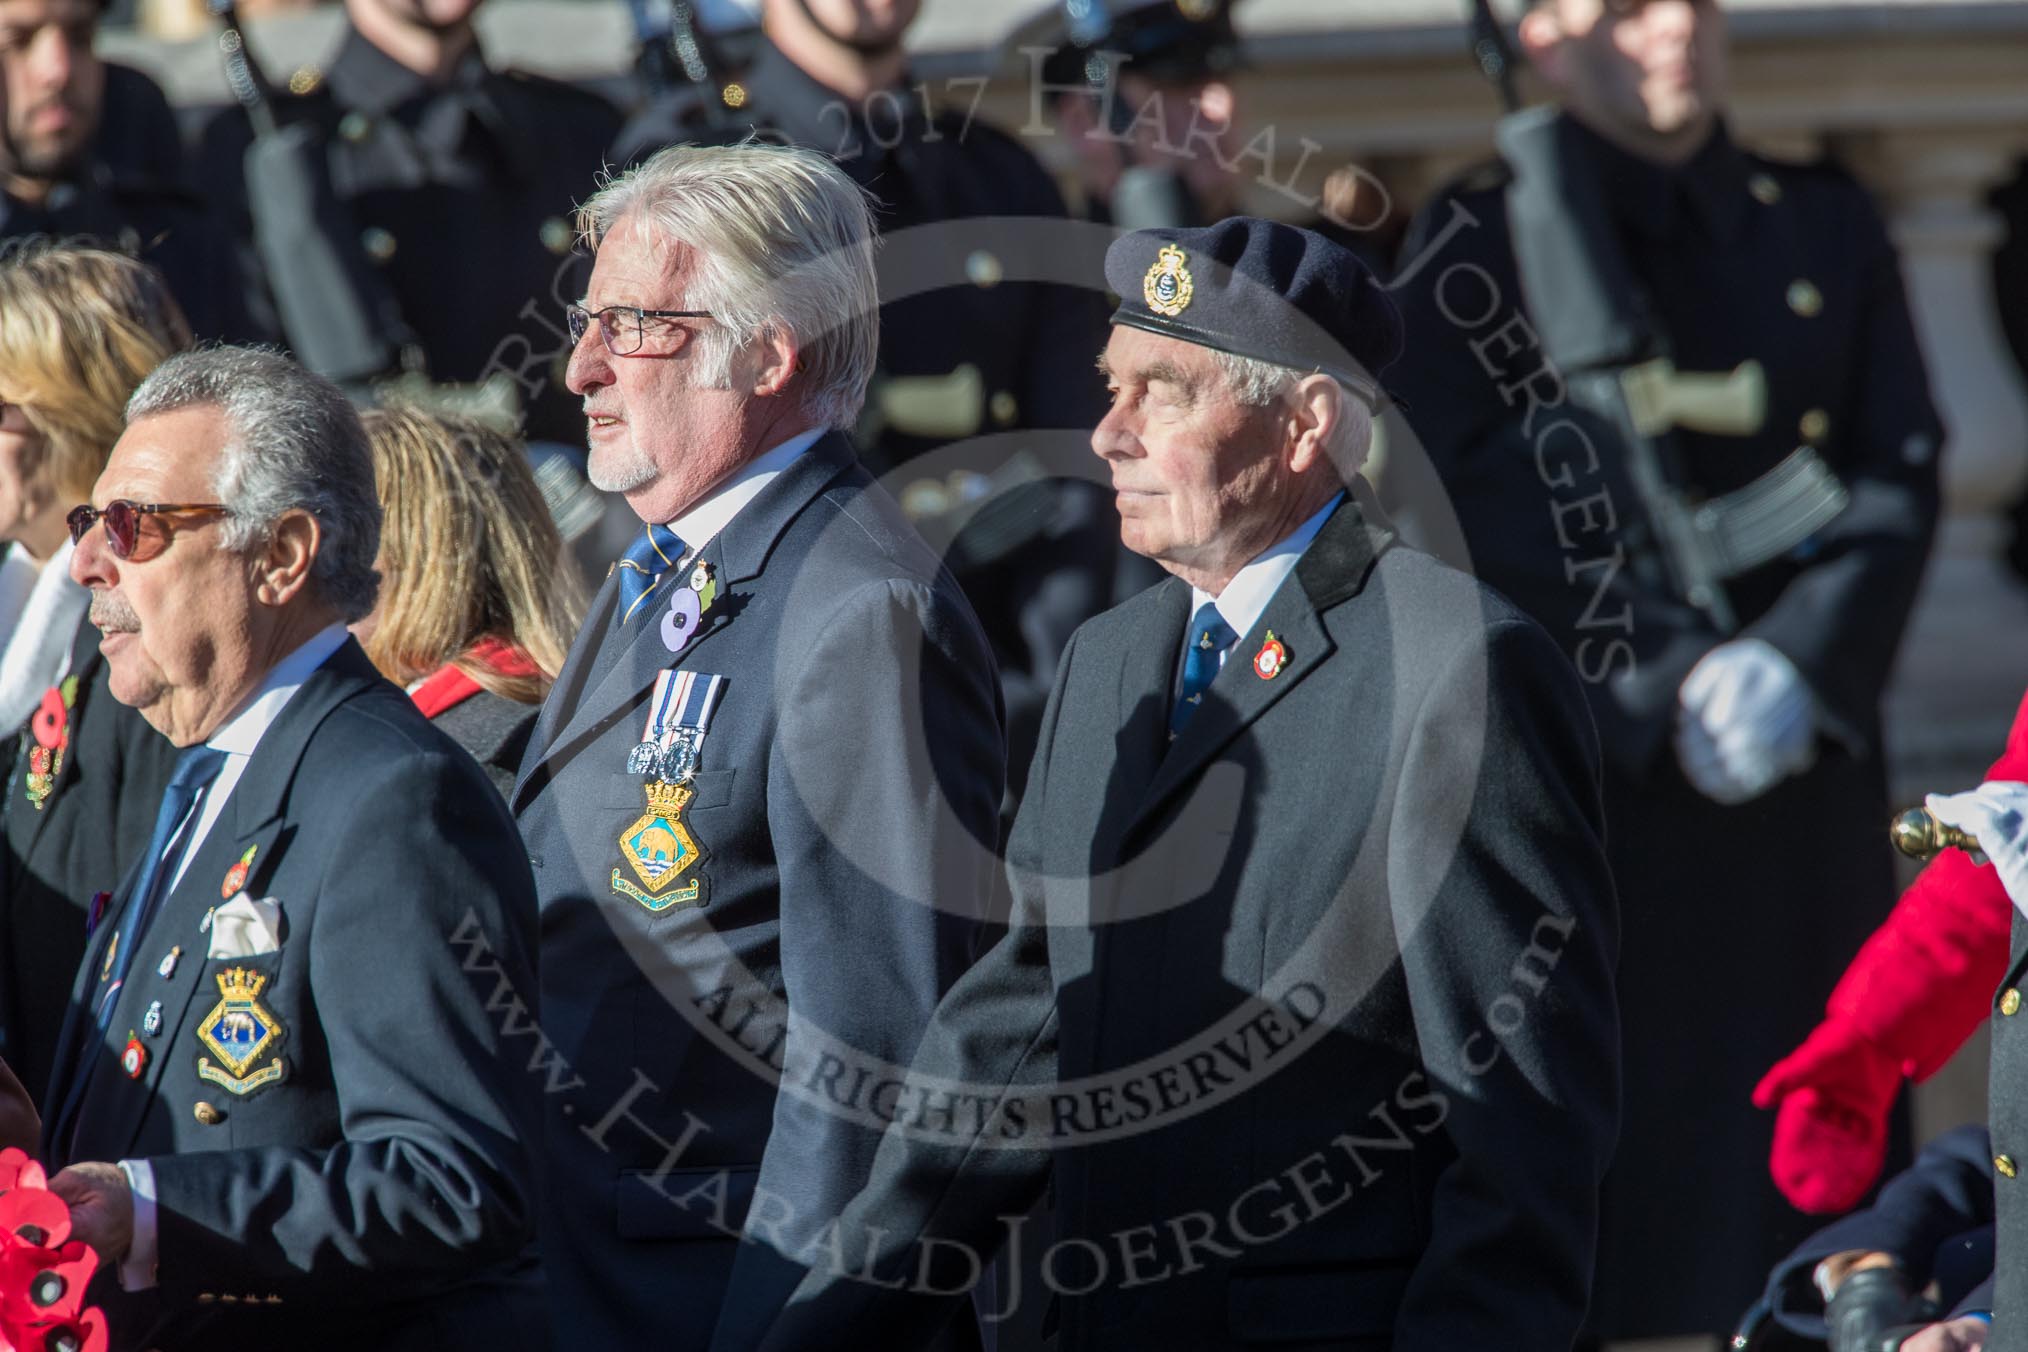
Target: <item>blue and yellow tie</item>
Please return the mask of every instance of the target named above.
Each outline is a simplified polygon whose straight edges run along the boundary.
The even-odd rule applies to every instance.
[[[1185,648],[1181,688],[1169,725],[1171,739],[1178,735],[1202,703],[1204,695],[1220,670],[1222,654],[1236,643],[1239,636],[1226,622],[1213,603],[1207,603],[1198,610],[1191,623]]]
[[[686,552],[686,546],[680,537],[666,525],[649,525],[618,561],[618,618],[623,625],[631,620],[666,572],[676,567]]]

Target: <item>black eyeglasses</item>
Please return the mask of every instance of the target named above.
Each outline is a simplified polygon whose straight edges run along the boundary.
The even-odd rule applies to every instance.
[[[632,355],[640,350],[644,341],[645,319],[697,318],[702,319],[716,318],[711,312],[701,311],[645,309],[631,306],[609,306],[593,312],[580,304],[573,303],[566,306],[567,325],[573,349],[580,343],[595,318],[607,349],[615,355]]]
[[[73,545],[79,544],[98,521],[104,521],[109,546],[117,560],[131,561],[140,542],[142,520],[151,515],[164,517],[195,514],[222,514],[228,510],[223,504],[211,503],[181,504],[138,504],[129,500],[115,499],[102,508],[95,508],[87,504],[77,506],[68,514],[67,523]]]

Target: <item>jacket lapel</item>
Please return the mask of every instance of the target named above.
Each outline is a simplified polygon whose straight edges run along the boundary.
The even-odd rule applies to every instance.
[[[541,707],[516,784],[515,804],[517,808],[529,771],[546,757],[568,710],[574,709],[581,700],[595,658],[611,623],[616,603],[617,585],[613,569],[592,598],[584,621],[572,644],[564,664]]]
[[[720,590],[700,629],[678,655],[664,645],[655,614],[635,621],[631,635],[600,671],[597,657],[612,620],[616,584],[610,576],[593,603],[595,609],[569,659],[582,662],[581,694],[569,708],[570,695],[561,679],[547,702],[531,743],[531,757],[516,788],[517,810],[533,795],[541,766],[606,731],[621,713],[653,684],[660,671],[687,664],[700,647],[732,624],[745,601],[739,587],[760,574],[780,534],[857,459],[845,437],[831,432],[791,463],[704,548],[700,557],[716,566]],[[546,739],[544,723],[559,729]],[[686,585],[680,578],[664,586]]]
[[[1205,702],[1168,749],[1129,826],[1137,828],[1241,734],[1323,663],[1335,646],[1321,620],[1321,613],[1362,589],[1377,557],[1394,542],[1390,531],[1369,525],[1370,498],[1356,486],[1342,506],[1328,519],[1250,633],[1239,640],[1210,687]],[[1263,679],[1254,668],[1254,659],[1270,630],[1286,646],[1287,658],[1276,675]]]
[[[112,893],[103,919],[92,931],[76,976],[52,1063],[52,1082],[47,1088],[43,1110],[43,1157],[47,1160],[68,1162],[58,1145],[68,1140],[68,1125],[74,1118],[77,1096],[83,1088],[80,1077],[92,1073],[102,1050],[93,1046],[88,1059],[86,1048],[97,1035],[94,1025],[101,984],[100,973],[105,969],[108,943],[117,931],[120,905],[131,892],[144,861],[137,859]]]
[[[1167,724],[1175,696],[1176,674],[1189,615],[1190,587],[1179,579],[1171,578],[1154,588],[1140,617],[1122,638],[1117,685],[1117,756],[1113,800],[1126,807],[1137,803],[1155,779],[1168,749]]]

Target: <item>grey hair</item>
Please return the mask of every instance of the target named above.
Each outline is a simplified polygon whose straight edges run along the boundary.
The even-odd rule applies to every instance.
[[[226,420],[227,434],[211,479],[213,494],[228,510],[221,528],[223,546],[236,552],[266,541],[280,516],[294,508],[308,512],[320,525],[322,539],[309,576],[316,593],[349,624],[372,612],[381,580],[375,567],[382,517],[367,439],[353,406],[335,385],[276,352],[255,348],[220,346],[181,353],[163,362],[136,389],[125,408],[128,423],[193,407],[216,407]]]
[[[699,381],[708,387],[725,388],[735,354],[783,330],[796,342],[804,412],[823,426],[848,430],[856,421],[875,367],[879,335],[878,295],[873,262],[874,226],[868,195],[821,152],[749,140],[736,146],[670,146],[624,174],[608,179],[579,211],[579,228],[593,247],[625,218],[635,215],[661,238],[693,249],[697,259],[682,307],[710,311],[718,321],[699,330]]]
[[[1247,407],[1265,408],[1290,396],[1297,382],[1312,373],[1216,349],[1214,353],[1233,397]],[[1365,396],[1341,381],[1334,381],[1339,388],[1342,418],[1327,453],[1343,473],[1352,473],[1364,465],[1371,448],[1375,416]]]

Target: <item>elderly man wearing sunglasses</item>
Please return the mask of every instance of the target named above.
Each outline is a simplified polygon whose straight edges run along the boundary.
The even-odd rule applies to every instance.
[[[516,1348],[538,1345],[540,1317],[526,1256],[533,1201],[525,1143],[536,1129],[535,1082],[517,1069],[466,958],[478,952],[504,988],[533,994],[534,888],[513,824],[480,768],[377,672],[343,627],[373,608],[381,511],[361,423],[336,387],[271,353],[220,347],[170,359],[141,385],[90,504],[71,511],[72,576],[90,589],[112,691],[182,750],[144,851],[119,888],[99,899],[43,1113],[44,1153],[79,1234],[109,1262],[98,1283],[117,1347]]]

